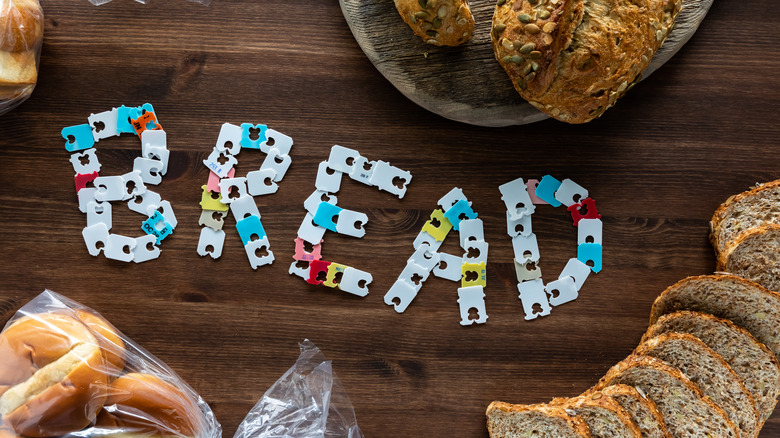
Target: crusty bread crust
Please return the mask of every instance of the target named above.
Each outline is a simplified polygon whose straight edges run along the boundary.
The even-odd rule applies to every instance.
[[[661,315],[682,310],[698,311],[730,320],[736,325],[745,329],[759,341],[767,346],[776,356],[780,356],[780,295],[763,287],[755,282],[730,274],[716,274],[690,277],[681,280],[668,288],[656,298],[651,309],[650,325],[654,324]]]
[[[774,291],[780,291],[780,239],[780,224],[766,223],[759,226],[751,228],[739,234],[735,240],[728,242],[725,250],[720,253],[717,262],[718,270],[735,274],[746,278]]]
[[[3,0],[0,4],[0,27],[3,33],[3,38],[0,38],[0,50],[10,52],[21,52],[35,50],[41,43],[43,36],[43,13],[37,0]]]
[[[617,436],[632,438],[642,438],[641,431],[626,410],[613,399],[601,391],[592,391],[585,395],[566,399],[562,398],[554,399],[551,403],[573,411],[585,421],[594,437],[601,437],[600,430],[605,429],[613,433]],[[612,420],[618,421],[607,423],[602,420],[605,416]],[[586,413],[591,410],[593,419]]]
[[[672,437],[665,425],[663,417],[657,408],[656,404],[632,386],[621,384],[614,384],[601,389],[601,392],[611,397],[623,406],[628,413],[634,417],[634,421],[641,430],[642,438],[672,438]],[[620,401],[622,397],[630,398],[640,405],[644,412],[633,412],[625,405]],[[642,413],[648,413],[650,418],[641,418]],[[596,390],[591,388],[584,395],[589,394]]]
[[[488,430],[491,438],[503,438],[513,436],[509,430],[501,425],[502,421],[512,422],[512,416],[521,415],[536,415],[540,418],[545,420],[554,422],[556,427],[563,429],[567,434],[561,437],[569,437],[592,438],[587,426],[581,418],[575,415],[569,415],[563,407],[543,404],[528,405],[516,404],[494,401],[488,407],[486,411]],[[521,432],[518,428],[514,432]]]
[[[702,394],[699,388],[677,369],[657,359],[651,357],[631,355],[626,359],[613,366],[594,388],[596,390],[618,383],[635,384],[625,377],[635,369],[644,369],[659,373],[679,383],[678,390],[683,389],[697,401],[697,406],[682,405],[686,409],[694,409],[698,407],[705,410],[709,418],[703,419],[700,412],[696,417],[690,418],[683,413],[677,411],[674,419],[667,415],[676,409],[669,404],[669,400],[662,398],[654,397],[650,390],[654,388],[641,388],[656,403],[664,418],[669,431],[678,438],[690,435],[682,435],[674,432],[687,429],[682,422],[690,421],[694,422],[701,428],[706,428],[711,435],[732,438],[740,437],[739,430],[728,418],[727,414],[717,405]],[[664,387],[663,391],[664,397],[675,397],[673,388]]]
[[[427,43],[439,46],[457,46],[469,40],[473,33],[474,25],[474,19],[468,4],[466,0],[394,0],[397,9],[403,19],[415,33]]]
[[[730,321],[700,312],[681,311],[661,316],[656,323],[650,326],[640,342],[644,342],[648,339],[667,332],[690,333],[696,336],[725,359],[740,378],[752,395],[763,422],[771,415],[780,395],[780,363],[772,352],[763,344],[758,341],[746,330],[737,326]]]
[[[673,21],[681,7],[681,0],[516,0],[500,0],[494,13],[492,35],[494,54],[509,76],[518,93],[533,105],[556,119],[570,123],[584,123],[598,117],[635,83],[673,27]]]
[[[728,414],[730,420],[740,428],[740,437],[745,438],[756,437],[761,426],[760,416],[755,406],[755,401],[739,377],[723,358],[698,338],[690,334],[676,333],[664,333],[643,342],[635,349],[634,355],[654,357],[664,361],[679,369],[699,387],[704,395],[712,400]]]
[[[780,196],[780,179],[759,185],[749,190],[730,197],[716,209],[710,221],[710,240],[716,252],[716,256],[720,257],[721,253],[725,251],[730,242],[734,241],[739,234],[745,230],[740,224],[740,218],[746,214],[751,218],[753,212],[749,204],[762,196]],[[769,222],[780,223],[780,210],[761,209],[761,213],[770,215],[765,220]],[[733,237],[728,239],[726,235],[731,232]]]

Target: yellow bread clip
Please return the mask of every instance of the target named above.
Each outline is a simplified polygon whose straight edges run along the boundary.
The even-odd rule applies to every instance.
[[[430,220],[425,223],[422,230],[428,232],[437,241],[443,241],[453,227],[449,220],[445,217],[442,209],[435,209],[430,216]]]
[[[221,201],[222,198],[220,193],[219,198],[215,199],[212,196],[212,192],[208,190],[207,186],[203,184],[202,189],[203,189],[202,198],[200,204],[203,210],[229,211],[229,207],[227,204],[223,204]]]
[[[462,272],[461,285],[462,287],[477,286],[481,286],[486,287],[486,264],[484,263],[475,264],[467,263],[462,263]],[[476,273],[476,279],[474,276]]]
[[[342,274],[348,266],[332,262],[328,267],[326,279],[322,284],[328,287],[335,288],[339,286],[334,282],[336,277],[337,273],[341,272]]]

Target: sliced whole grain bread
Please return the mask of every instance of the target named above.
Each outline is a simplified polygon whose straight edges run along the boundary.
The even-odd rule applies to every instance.
[[[715,212],[710,222],[710,239],[717,255],[725,251],[730,242],[735,241],[740,234],[752,228],[769,223],[780,224],[780,179],[757,186],[750,190],[731,197],[724,202]]]
[[[755,401],[762,423],[770,416],[780,395],[780,364],[772,352],[745,330],[724,319],[717,318],[711,315],[698,312],[682,311],[661,316],[656,323],[649,327],[641,342],[664,333],[688,333],[697,337],[721,356],[731,367],[743,382]]]
[[[685,278],[667,289],[654,301],[651,312],[650,325],[654,324],[661,315],[683,310],[697,311],[730,320],[736,325],[745,329],[759,341],[767,346],[776,356],[780,356],[780,294],[771,291],[753,282],[737,276],[726,274],[716,274]]]
[[[710,438],[714,437],[731,438],[740,437],[739,429],[730,421],[726,413],[713,402],[704,396],[696,385],[677,369],[655,358],[632,355],[611,368],[593,389],[599,390],[608,386],[621,383],[637,387],[655,402],[664,419],[667,428],[674,438]]]
[[[620,404],[600,391],[593,391],[588,394],[570,398],[555,398],[550,404],[562,406],[571,414],[575,414],[584,420],[594,438],[642,438],[641,430],[635,423],[629,413],[624,410]]]
[[[718,270],[734,274],[753,281],[772,291],[780,291],[780,224],[766,224],[748,230],[740,234],[718,257]]]
[[[632,386],[621,384],[604,387],[601,392],[610,397],[623,407],[626,412],[631,416],[634,422],[640,429],[642,438],[671,438],[671,435],[667,429],[664,422],[663,417],[658,410],[656,404],[642,393]],[[588,391],[586,395],[593,391]]]
[[[757,436],[760,425],[760,417],[752,397],[736,374],[722,357],[693,335],[676,333],[664,333],[641,343],[633,353],[637,355],[654,357],[663,361],[682,371],[689,379],[697,385],[704,395],[712,400],[728,414],[729,418],[740,430],[741,438],[753,438]]]
[[[530,437],[543,438],[576,438],[591,437],[588,427],[580,417],[569,415],[563,407],[542,404],[530,405],[510,404],[502,402],[492,402],[488,407],[486,413],[488,430],[491,438],[526,438]]]

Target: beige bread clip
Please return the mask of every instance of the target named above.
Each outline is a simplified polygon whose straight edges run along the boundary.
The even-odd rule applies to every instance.
[[[76,319],[60,314],[39,314],[19,319],[0,335],[0,411],[3,426],[27,437],[46,437],[68,434],[82,429],[90,424],[105,401],[108,382],[104,357],[96,339],[87,327]]]
[[[598,117],[631,87],[638,79],[666,38],[681,7],[681,0],[598,0],[594,1],[574,0],[499,0],[494,13],[491,34],[495,56],[506,72],[520,95],[538,109],[561,121],[572,123],[584,123]]]
[[[474,29],[474,19],[468,4],[466,0],[394,0],[397,9],[403,19],[417,35],[427,43],[439,46],[457,46],[470,39]]]

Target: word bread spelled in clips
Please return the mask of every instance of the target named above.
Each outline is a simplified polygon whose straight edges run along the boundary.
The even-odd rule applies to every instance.
[[[521,177],[498,187],[507,209],[507,233],[512,239],[515,269],[517,275],[519,298],[522,303],[526,321],[549,315],[553,307],[573,301],[578,298],[579,292],[591,272],[598,273],[602,266],[602,227],[601,216],[596,209],[595,201],[589,197],[589,192],[584,188],[570,179],[559,180],[549,175],[544,175],[541,180],[530,179],[525,183]],[[545,284],[542,278],[542,272],[539,266],[540,256],[536,235],[533,233],[531,217],[538,205],[548,205],[555,207],[563,206],[569,211],[574,225],[578,230],[577,256],[568,261],[558,278]]]
[[[225,238],[223,226],[230,210],[235,221],[235,225],[250,264],[253,269],[273,263],[274,257],[268,237],[262,225],[260,213],[253,196],[273,194],[278,190],[278,182],[282,180],[291,165],[291,158],[289,154],[293,145],[293,138],[260,124],[243,123],[239,126],[225,122],[221,127],[216,144],[203,163],[209,170],[209,175],[206,185],[201,187],[202,192],[200,205],[202,209],[199,222],[202,227],[197,249],[198,254],[216,259],[221,256]],[[243,177],[236,177],[235,167],[238,163],[237,157],[243,149],[258,150],[266,155],[259,169],[250,171]]]
[[[483,223],[460,188],[454,188],[438,201],[441,208],[434,210],[413,243],[415,251],[408,260],[404,269],[384,297],[384,303],[393,306],[396,312],[403,313],[415,298],[430,275],[461,282],[457,300],[460,310],[460,325],[485,324],[488,318],[484,302],[487,274],[488,244],[484,239]],[[461,256],[438,252],[444,240],[453,229],[459,232],[460,245],[465,253]]]
[[[75,173],[74,179],[78,200],[79,210],[87,215],[87,225],[81,232],[90,255],[97,256],[102,252],[107,258],[119,261],[138,263],[158,258],[161,251],[159,246],[164,239],[172,234],[177,224],[171,205],[146,186],[159,184],[167,171],[170,153],[167,147],[167,137],[151,104],[147,103],[138,107],[121,107],[89,115],[87,123],[63,128],[61,132],[67,152],[71,152],[70,161]],[[141,142],[141,156],[133,160],[133,171],[120,175],[112,176],[100,175],[101,166],[95,144],[102,141],[125,133],[137,135]],[[144,216],[140,228],[145,234],[135,238],[112,233],[112,205],[113,201],[126,201],[129,209]]]
[[[322,242],[327,231],[361,239],[366,233],[365,227],[368,222],[368,216],[364,213],[343,208],[337,205],[336,193],[341,189],[344,174],[365,185],[372,186],[401,198],[405,195],[408,185],[412,178],[410,173],[383,161],[371,161],[364,157],[356,150],[334,144],[327,161],[323,161],[319,164],[315,181],[315,191],[303,202],[306,213],[298,231],[295,241],[295,252],[289,273],[300,277],[310,284],[335,288],[362,297],[368,294],[368,286],[373,280],[372,274],[341,264],[322,260]]]

